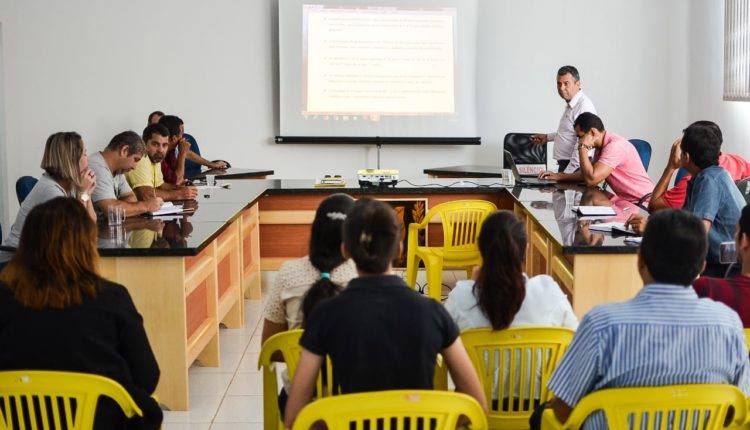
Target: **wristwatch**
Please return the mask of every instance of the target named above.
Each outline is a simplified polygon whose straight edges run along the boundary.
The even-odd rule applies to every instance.
[[[587,151],[591,149],[591,147],[584,145],[579,143],[577,147],[578,151],[579,150],[583,148],[585,148]]]
[[[80,200],[84,203],[86,203],[90,200],[90,196],[88,193],[84,192],[83,192],[79,194],[79,196]]]

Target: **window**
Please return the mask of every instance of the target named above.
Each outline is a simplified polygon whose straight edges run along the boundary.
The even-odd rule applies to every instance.
[[[737,101],[750,101],[750,0],[725,0],[724,59],[724,100]]]

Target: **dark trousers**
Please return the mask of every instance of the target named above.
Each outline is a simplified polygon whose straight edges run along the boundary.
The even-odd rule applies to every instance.
[[[565,169],[566,169],[570,162],[570,160],[557,160],[558,168],[558,173],[563,173]]]
[[[544,411],[548,406],[550,402],[545,402],[536,407],[534,411],[529,419],[529,426],[530,430],[541,430],[542,415]]]

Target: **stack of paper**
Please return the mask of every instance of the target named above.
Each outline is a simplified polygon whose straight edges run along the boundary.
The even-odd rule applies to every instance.
[[[593,231],[621,233],[626,234],[638,234],[630,228],[625,227],[624,223],[620,222],[607,222],[609,223],[604,223],[590,224],[589,229]]]
[[[171,202],[164,202],[160,209],[156,211],[149,213],[153,216],[158,216],[175,214],[183,212],[183,205],[176,205]]]
[[[578,215],[583,216],[614,216],[617,214],[612,207],[608,206],[573,206],[572,208]]]

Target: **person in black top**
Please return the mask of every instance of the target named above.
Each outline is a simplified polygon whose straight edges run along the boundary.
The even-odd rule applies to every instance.
[[[437,354],[442,353],[458,391],[471,395],[486,409],[486,401],[478,378],[459,337],[458,328],[442,305],[411,290],[401,278],[393,274],[392,262],[401,251],[400,233],[401,227],[392,209],[385,203],[365,198],[356,201],[344,224],[342,252],[355,261],[359,277],[352,280],[341,294],[318,304],[306,320],[305,330],[300,341],[302,350],[285,413],[285,425],[291,428],[298,413],[311,400],[317,375],[326,354],[332,359],[335,386],[343,393],[399,389],[431,389]]]
[[[126,288],[99,277],[97,270],[98,259],[96,226],[80,203],[71,198],[59,197],[39,205],[30,212],[25,222],[17,252],[0,275],[0,370],[38,370],[69,371],[96,374],[113,379],[124,387],[144,412],[144,418],[127,420],[115,402],[105,397],[99,399],[94,428],[108,429],[121,428],[160,428],[162,413],[158,405],[150,396],[155,390],[159,377],[159,369],[145,332],[142,320]]]

